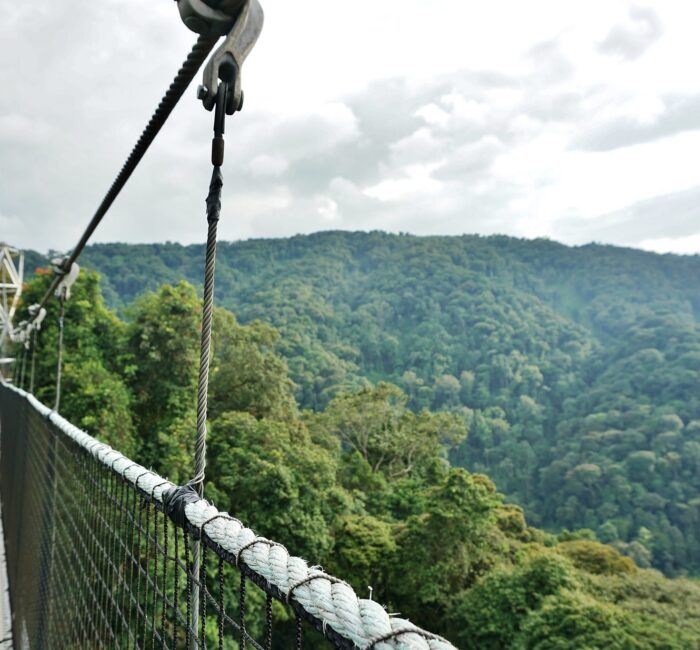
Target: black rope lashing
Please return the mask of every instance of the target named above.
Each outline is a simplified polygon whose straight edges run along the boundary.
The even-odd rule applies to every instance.
[[[139,464],[135,462],[131,461],[126,467],[121,470],[120,474],[123,481],[128,481],[127,477],[126,476],[126,472],[133,467],[139,466]],[[117,463],[116,459],[114,462]]]
[[[242,571],[240,575],[239,598],[239,620],[240,630],[241,650],[245,650],[246,647],[247,635],[245,623],[246,611],[246,579],[245,575]]]
[[[218,610],[218,646],[219,650],[224,650],[224,568],[224,561],[223,557],[219,557],[218,566],[218,583],[219,589],[217,606]],[[242,645],[243,649],[246,646]]]
[[[272,633],[273,611],[273,599],[271,594],[267,594],[266,605],[266,650],[272,650]]]
[[[425,631],[418,628],[404,628],[406,629],[396,630],[372,639],[365,649],[366,650],[372,650],[378,644],[390,640],[395,639],[399,636],[406,634],[414,634],[428,640],[433,640],[448,643],[445,639],[437,635]]]
[[[193,574],[190,559],[190,547],[188,534],[184,531],[184,546],[186,573],[186,641],[185,645],[186,650],[190,650],[196,643],[196,630],[192,632],[192,604],[191,599]]]
[[[328,581],[333,584],[347,584],[346,582],[340,579],[322,572],[319,572],[303,579],[292,585],[289,589],[286,596],[286,602],[289,603],[290,599],[293,595],[295,590],[300,587],[318,579],[323,579]]]
[[[151,497],[153,501],[156,501],[155,494],[155,490],[164,485],[171,485],[173,484],[169,481],[163,481],[159,483],[152,487],[151,492]],[[162,494],[161,497],[162,499]]]
[[[149,580],[148,580],[150,561],[150,523],[151,499],[144,499],[145,511],[145,530],[146,534],[144,563],[145,579],[145,584],[143,605],[144,615],[142,634],[143,641],[145,646],[147,631],[148,616],[149,590]],[[154,585],[157,584],[156,579],[154,574]],[[157,566],[157,560],[153,569],[155,570]],[[137,488],[138,486],[138,478],[137,480]],[[152,611],[152,616],[155,614]]]
[[[177,649],[178,645],[177,641],[178,637],[178,614],[179,584],[179,572],[176,564],[174,568],[173,583],[174,590],[172,607],[173,613],[173,626],[172,647]],[[174,539],[174,556],[177,560],[179,557],[179,537],[180,527],[175,526],[173,531]]]
[[[151,646],[154,650],[156,639],[156,627],[157,605],[158,579],[158,520],[157,511],[154,506],[153,539],[153,583],[152,606]]]
[[[162,585],[162,598],[161,621],[161,635],[162,645],[165,646],[166,620],[166,613],[167,573],[168,538],[168,517],[163,517],[164,530],[163,553],[163,559],[162,566],[163,570]]]
[[[199,571],[199,585],[194,585],[193,591],[198,588],[204,591],[204,594],[200,601],[201,612],[200,613],[200,647],[206,649],[206,642],[205,627],[207,606],[206,605],[207,596],[206,579],[206,557],[207,547],[205,543],[201,547],[201,553]],[[203,539],[206,534],[206,526],[218,519],[236,522],[243,528],[242,522],[236,518],[223,514],[217,514],[202,523],[199,529],[200,539]],[[193,554],[193,576],[196,572],[196,568],[194,564],[194,552]],[[195,628],[197,621],[195,616],[192,623]],[[193,601],[192,606],[196,605]]]
[[[200,648],[206,650],[206,627],[207,603],[206,566],[207,546],[204,543],[201,548],[201,561],[199,577],[200,587],[203,593],[200,603],[201,603],[200,622]],[[193,628],[196,623],[196,619],[193,619]],[[193,572],[194,570],[194,561],[193,563]]]
[[[182,528],[186,525],[187,519],[185,512],[185,507],[189,504],[198,502],[201,498],[198,494],[193,481],[183,486],[175,486],[163,492],[162,497],[165,514],[179,527]]]
[[[244,527],[241,521],[236,518],[226,514],[217,514],[204,522],[200,527],[200,537],[206,534],[206,526],[218,519],[223,519],[227,521],[231,521],[239,524],[242,528]]]
[[[142,510],[139,503],[139,495],[137,490],[130,489],[132,500],[130,519],[130,535],[129,546],[130,556],[128,564],[129,568],[129,584],[133,586],[134,580],[134,566],[137,562],[140,556],[141,534]],[[125,589],[128,596],[128,609],[127,628],[130,634],[132,633],[132,615],[134,608],[131,601],[133,597],[137,605],[137,612],[136,610],[137,622],[136,627],[138,630],[138,605],[140,594],[140,571],[136,572],[136,587],[134,597],[129,590]],[[138,551],[135,551],[135,547],[138,543]],[[134,635],[135,639],[138,634],[137,632]]]
[[[263,543],[271,547],[278,547],[282,548],[286,550],[283,544],[261,537],[257,537],[241,547],[235,555],[235,560],[236,566],[238,566],[243,552],[247,550],[253,546],[259,543]]]
[[[105,443],[96,440],[87,448],[90,454],[94,456],[95,454],[95,450],[99,448],[111,448]]]
[[[295,641],[296,645],[295,646],[296,650],[302,650],[303,630],[302,620],[298,613],[297,613],[295,617],[296,628],[295,637]]]

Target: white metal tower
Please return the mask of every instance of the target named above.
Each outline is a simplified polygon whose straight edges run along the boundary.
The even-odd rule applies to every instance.
[[[22,291],[24,256],[20,251],[5,244],[0,243],[0,335],[0,350],[4,351],[8,340],[12,339],[13,325],[13,320]]]

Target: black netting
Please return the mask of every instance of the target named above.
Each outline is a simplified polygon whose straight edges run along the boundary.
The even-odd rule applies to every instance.
[[[189,525],[180,529],[164,514],[162,504],[138,485],[130,483],[57,428],[18,391],[0,385],[0,480],[15,646],[22,648],[207,648],[215,650],[242,648],[272,649],[329,647],[351,648],[356,646],[338,637],[328,627],[325,640],[316,630],[322,626],[300,610],[287,605],[282,594],[244,566],[237,567],[233,557]],[[194,575],[194,545],[200,543],[201,568]],[[196,614],[193,610],[193,589],[201,592]]]

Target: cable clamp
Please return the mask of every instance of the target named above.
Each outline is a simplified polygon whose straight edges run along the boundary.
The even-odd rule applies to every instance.
[[[165,512],[173,522],[182,528],[185,528],[187,521],[185,510],[187,504],[196,503],[202,499],[197,492],[194,481],[190,481],[185,486],[174,486],[163,492],[162,496]]]
[[[69,257],[55,258],[51,262],[55,274],[61,276],[61,279],[55,290],[55,296],[59,298],[63,297],[66,299],[70,298],[70,291],[79,274],[80,267],[77,263],[73,262],[68,270],[64,267]]]
[[[46,308],[41,307],[38,303],[28,306],[28,312],[31,319],[27,326],[28,334],[34,331],[39,331],[47,314]]]
[[[47,314],[47,310],[42,307],[39,311],[33,323],[33,328],[37,331],[41,330],[42,324]]]

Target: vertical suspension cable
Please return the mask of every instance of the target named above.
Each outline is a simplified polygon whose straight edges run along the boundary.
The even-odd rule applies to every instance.
[[[61,392],[62,366],[63,343],[64,333],[65,302],[66,298],[66,289],[63,288],[59,297],[60,308],[58,321],[59,327],[57,351],[57,362],[56,381],[54,411],[58,413],[60,404]]]
[[[208,390],[211,344],[217,237],[218,221],[220,217],[221,205],[221,192],[223,185],[223,179],[220,167],[215,165],[212,175],[207,202],[208,235],[207,239],[203,304],[198,391],[197,416],[197,435],[195,451],[195,475],[194,480],[199,495],[203,497],[203,485],[205,476],[206,456],[206,438],[207,432],[206,425],[208,406]]]
[[[223,182],[221,167],[223,163],[224,149],[223,135],[224,131],[225,109],[229,84],[222,81],[218,88],[214,127],[215,136],[212,143],[212,159],[213,169],[206,204],[208,231],[206,250],[202,322],[200,350],[200,365],[198,385],[197,418],[197,433],[195,449],[195,475],[193,482],[200,497],[203,497],[206,461],[206,449],[208,392],[213,313],[217,237],[218,223],[221,211],[221,197]],[[193,629],[196,630],[198,626],[200,587],[195,583],[192,590]],[[200,540],[195,540],[193,547],[193,575],[200,575]],[[193,642],[197,643],[195,632]]]
[[[35,327],[33,330],[32,350],[32,354],[30,368],[30,379],[29,392],[34,395],[35,369],[36,352],[37,342],[37,330]]]
[[[22,351],[17,351],[19,352],[14,353],[14,364],[12,368],[12,383],[19,387],[20,372],[21,366],[21,360],[20,356]]]
[[[27,350],[24,343],[22,343],[22,355],[21,368],[19,376],[19,381],[18,386],[23,389],[24,389],[25,374],[26,368]]]

